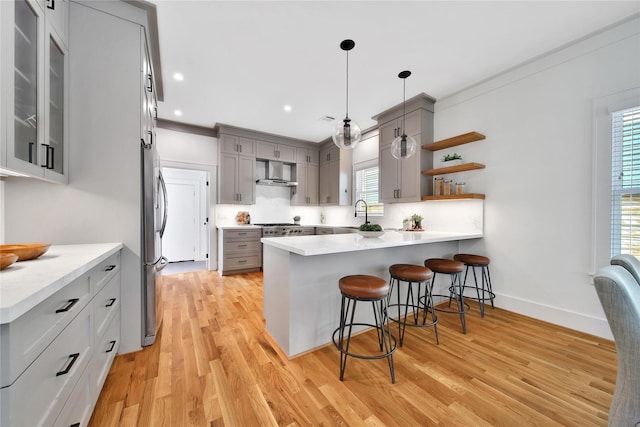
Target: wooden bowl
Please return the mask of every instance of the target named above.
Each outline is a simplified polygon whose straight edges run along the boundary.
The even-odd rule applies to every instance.
[[[37,258],[47,252],[51,244],[35,243],[31,244],[12,244],[0,245],[0,253],[12,253],[18,256],[17,262],[34,259]]]
[[[0,253],[0,270],[3,270],[8,267],[14,263],[18,260],[18,256],[12,253]]]

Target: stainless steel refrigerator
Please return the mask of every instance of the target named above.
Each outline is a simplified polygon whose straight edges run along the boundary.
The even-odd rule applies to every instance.
[[[148,144],[141,142],[142,174],[142,258],[143,264],[142,291],[142,346],[148,346],[155,342],[157,332],[162,320],[163,309],[161,292],[162,278],[160,272],[168,263],[168,259],[162,255],[162,240],[167,220],[167,194],[166,187],[161,170],[157,151],[153,142]]]

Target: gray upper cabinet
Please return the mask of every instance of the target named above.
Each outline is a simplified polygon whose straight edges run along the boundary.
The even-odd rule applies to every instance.
[[[319,189],[319,204],[324,206],[341,205],[351,205],[351,200],[352,176],[353,170],[351,150],[339,150],[330,139],[321,147],[320,154]]]
[[[397,160],[391,154],[391,145],[394,139],[403,134],[403,105],[400,104],[378,115],[373,117],[379,124],[380,201],[384,203],[413,202],[421,201],[421,196],[431,194],[432,181],[430,177],[424,176],[421,172],[432,164],[432,153],[422,149],[422,145],[433,142],[433,106],[436,100],[425,94],[421,94],[406,101],[406,115],[404,121],[404,129],[406,134],[415,138],[418,146],[415,154],[407,159]]]
[[[219,138],[219,148],[218,189],[218,203],[223,204],[255,204],[255,147],[254,141],[248,139],[235,136],[222,134]],[[252,155],[246,155],[246,153],[252,153]]]
[[[319,155],[320,157],[319,151],[310,149],[306,149],[300,147],[296,149],[296,163],[301,164],[310,164],[319,165]]]
[[[292,146],[267,142],[258,140],[256,143],[256,157],[260,159],[272,160],[276,160],[288,163],[294,163],[296,160],[296,148]]]
[[[326,164],[330,162],[335,161],[340,159],[340,149],[332,143],[325,143],[321,148],[319,155],[321,156],[319,161],[320,165]]]
[[[255,149],[256,141],[252,139],[245,138],[233,135],[229,135],[225,134],[220,136],[219,142],[220,148],[220,152],[225,153],[232,153],[247,156],[255,157],[256,152]]]
[[[2,127],[4,131],[0,137],[1,147],[0,166],[8,170],[34,177],[62,183],[68,182],[67,168],[68,158],[68,99],[69,87],[67,39],[68,15],[68,2],[60,2],[57,12],[47,8],[41,2],[29,0],[18,0],[9,2],[0,2],[1,36],[3,53],[1,61],[2,73],[2,112]],[[62,24],[62,31],[56,28]]]
[[[291,205],[296,206],[318,206],[319,176],[319,168],[317,164],[303,163],[297,163],[295,167],[295,178],[298,183],[297,187],[292,187]]]

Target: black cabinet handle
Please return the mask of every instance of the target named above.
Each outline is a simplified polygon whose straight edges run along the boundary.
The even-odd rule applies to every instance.
[[[67,374],[71,369],[77,360],[80,354],[79,353],[76,353],[69,355],[70,361],[66,368],[56,373],[56,376],[59,376]]]
[[[116,268],[116,265],[110,265],[106,267],[104,271],[111,271]]]
[[[47,169],[54,169],[54,153],[55,147],[48,145],[47,144],[46,149],[46,165]]]
[[[109,302],[105,305],[105,307],[109,307],[113,306],[116,300],[116,298],[111,298],[110,300],[109,298]]]
[[[28,153],[28,162],[30,163],[34,163],[33,154],[33,149],[35,144],[33,142],[29,142],[28,145],[29,146]]]
[[[74,299],[69,299],[66,305],[63,307],[59,309],[57,309],[55,313],[69,312],[68,311],[80,300],[77,298],[72,298]]]
[[[80,427],[81,424],[79,422],[77,423],[72,424],[68,427]]]
[[[148,82],[147,91],[149,92],[153,92],[153,83],[152,74],[148,74],[147,76]]]
[[[106,350],[105,353],[109,353],[109,352],[113,351],[113,350],[115,346],[116,341],[114,340],[113,340],[109,342],[110,346],[109,349]]]
[[[55,0],[47,0],[47,8],[53,10],[55,10]]]

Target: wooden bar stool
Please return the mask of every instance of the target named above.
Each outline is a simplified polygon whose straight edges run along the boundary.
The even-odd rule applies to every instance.
[[[391,376],[392,383],[395,383],[395,376],[393,360],[393,354],[396,350],[397,346],[395,337],[390,333],[390,322],[387,314],[387,300],[389,292],[389,284],[383,279],[374,276],[364,275],[351,275],[343,277],[339,280],[339,288],[342,295],[340,325],[333,333],[333,343],[340,352],[340,380],[343,381],[347,358],[349,356],[364,359],[376,359],[387,358]],[[375,328],[377,332],[379,348],[382,353],[373,355],[352,353],[349,349],[351,340],[352,326],[367,326]],[[356,305],[358,301],[372,302],[375,324],[356,322],[354,320]],[[347,336],[344,335],[348,328]]]
[[[407,326],[414,327],[433,327],[437,344],[439,344],[437,325],[437,317],[434,310],[432,295],[433,282],[431,281],[433,274],[429,268],[418,265],[404,264],[395,264],[389,267],[390,279],[390,286],[388,308],[397,307],[398,317],[390,320],[398,322],[399,338],[399,346],[403,345],[404,334]],[[400,287],[401,282],[406,282],[408,285],[405,302],[401,304]],[[396,291],[397,295],[397,303],[391,305],[391,297],[394,287],[397,287]],[[414,295],[414,285],[418,285],[416,295]],[[427,317],[429,313],[432,318],[427,323]],[[419,314],[422,309],[422,315]]]
[[[449,295],[432,295],[433,297],[437,296],[442,297],[449,298],[449,309],[435,308],[435,310],[447,313],[452,313],[459,314],[463,333],[466,334],[466,328],[465,313],[471,308],[468,304],[464,302],[464,298],[461,278],[461,274],[464,269],[464,264],[459,261],[449,259],[437,258],[431,258],[424,261],[424,266],[433,271],[433,277],[432,282],[435,282],[437,273],[446,274],[450,276],[451,283],[449,287]],[[456,308],[452,310],[451,305],[452,298],[456,300]]]
[[[469,267],[472,269],[475,283],[476,297],[466,297],[478,301],[480,306],[481,317],[484,317],[484,309],[485,301],[490,300],[492,308],[494,308],[494,303],[495,295],[492,291],[492,288],[489,269],[490,259],[484,256],[472,254],[456,254],[453,259],[465,263],[466,269],[462,289],[464,294]],[[477,267],[481,268],[481,287],[479,287],[475,268]]]

